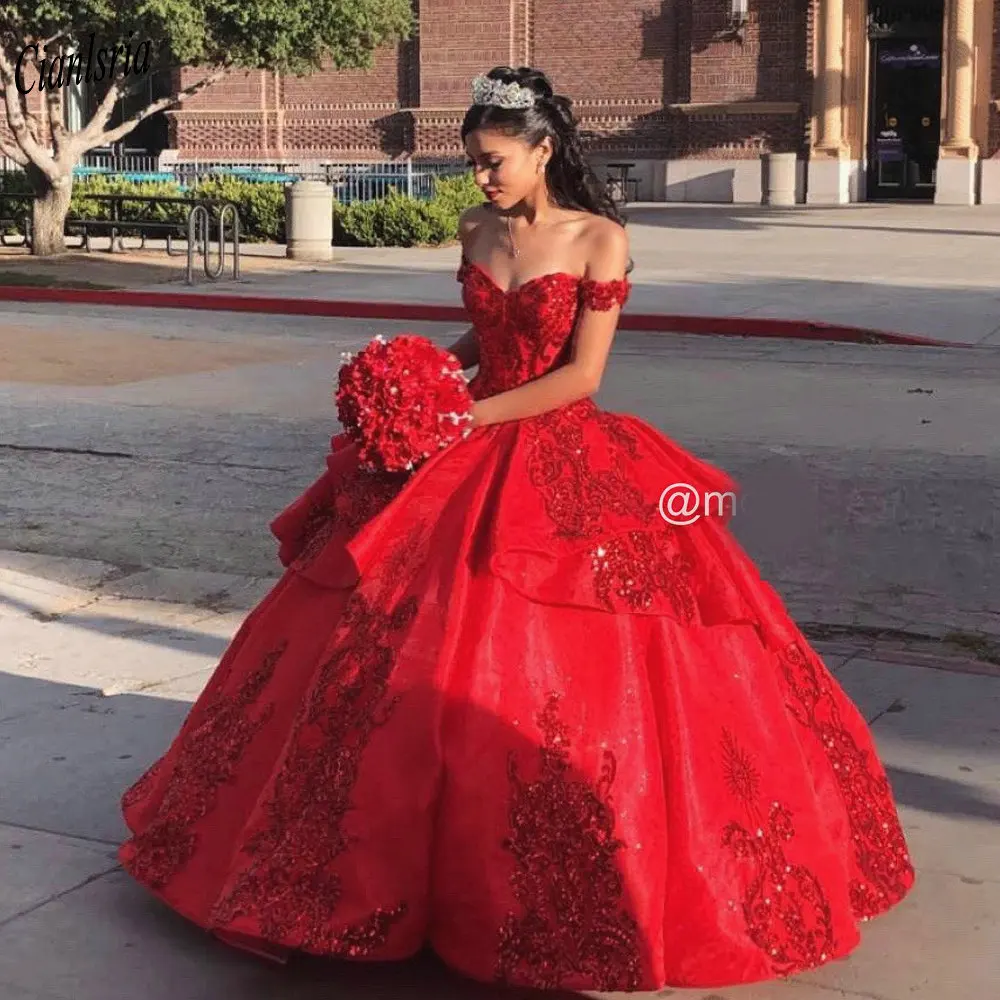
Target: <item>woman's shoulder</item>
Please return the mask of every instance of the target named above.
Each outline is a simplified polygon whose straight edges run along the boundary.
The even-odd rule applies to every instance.
[[[460,216],[458,226],[460,236],[464,237],[473,233],[485,223],[489,222],[493,216],[492,208],[487,202],[464,209]]]
[[[461,213],[458,223],[458,236],[463,248],[463,253],[468,253],[471,243],[482,229],[490,223],[493,214],[491,207],[487,202],[481,205],[473,206],[466,209]]]
[[[589,276],[604,278],[605,276],[618,277],[620,272],[625,272],[629,259],[629,237],[624,227],[614,219],[592,214],[587,221],[583,233],[583,249],[586,260],[586,271]]]

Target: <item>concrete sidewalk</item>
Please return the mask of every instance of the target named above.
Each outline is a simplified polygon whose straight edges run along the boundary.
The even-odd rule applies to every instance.
[[[634,289],[626,312],[701,318],[767,319],[840,325],[934,339],[950,343],[1000,347],[1000,291],[996,286],[995,263],[1000,253],[1000,208],[920,205],[858,205],[830,208],[771,209],[753,206],[646,204],[627,207],[634,263]],[[192,291],[198,295],[238,294],[247,296],[459,306],[455,272],[459,257],[458,245],[438,248],[334,248],[334,262],[316,265],[284,260],[284,246],[249,244],[244,249],[244,280],[210,282],[201,274],[192,288],[184,284],[184,257],[168,258],[159,250],[117,256],[98,251],[56,265],[16,254],[0,254],[4,270],[51,273],[58,271],[136,291]]]
[[[628,206],[634,289],[626,311],[679,316],[790,320],[844,325],[931,338],[957,344],[1000,345],[1000,290],[996,285],[995,264],[1000,254],[1000,208],[976,207],[859,205],[832,209],[802,207],[793,209],[648,204]],[[337,264],[289,273],[260,271],[244,284],[197,285],[202,293],[235,291],[239,294],[455,305],[460,291],[455,281],[458,247],[434,249],[335,248]]]
[[[166,747],[248,608],[267,590],[270,580],[151,570],[135,572],[98,563],[22,556],[19,568],[0,568],[0,925],[0,1000],[264,1000],[355,1000],[360,997],[495,1000],[521,995],[459,981],[428,959],[393,967],[357,968],[311,960],[278,969],[217,945],[158,905],[119,871],[114,852],[124,833],[117,802],[123,789]],[[816,643],[837,677],[871,722],[895,789],[919,875],[917,888],[900,909],[864,927],[864,943],[851,958],[795,981],[724,991],[666,991],[661,995],[694,1000],[825,1000],[836,997],[894,1000],[959,1000],[993,995],[1000,973],[1000,669],[984,661],[924,658],[920,667],[865,642]]]

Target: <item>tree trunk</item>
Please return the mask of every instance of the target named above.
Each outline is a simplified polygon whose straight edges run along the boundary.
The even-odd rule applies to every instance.
[[[36,169],[28,168],[35,194],[32,213],[32,254],[38,256],[55,256],[66,252],[64,235],[65,221],[69,210],[72,193],[72,173],[68,174],[61,178],[62,184],[54,185],[46,175]]]

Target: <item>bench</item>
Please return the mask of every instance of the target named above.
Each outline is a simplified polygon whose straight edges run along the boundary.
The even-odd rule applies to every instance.
[[[167,244],[167,254],[173,255],[173,239],[178,238],[187,239],[187,222],[165,222],[137,220],[133,221],[112,220],[66,219],[66,234],[81,235],[83,249],[91,251],[91,235],[110,235],[112,242],[109,251],[114,252],[115,244],[121,251],[125,249],[120,238],[124,236],[138,236],[141,240],[139,249],[145,249],[147,239],[161,234],[165,235]]]

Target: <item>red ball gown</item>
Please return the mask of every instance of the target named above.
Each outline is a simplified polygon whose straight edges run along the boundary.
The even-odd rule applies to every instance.
[[[627,991],[731,985],[792,975],[844,956],[859,942],[859,924],[899,903],[915,879],[894,800],[866,723],[729,532],[726,509],[681,526],[667,523],[658,506],[664,487],[682,481],[704,494],[734,490],[732,481],[635,417],[604,411],[588,398],[533,418],[477,428],[408,475],[367,473],[344,436],[335,438],[322,476],[272,523],[286,573],[243,624],[169,749],[123,797],[130,837],[119,852],[125,869],[173,909],[231,944],[281,958],[296,952],[368,961],[405,959],[429,945],[448,965],[475,979],[543,989]],[[465,304],[478,331],[482,361],[470,388],[477,399],[511,389],[565,362],[577,314],[626,302],[631,285],[550,273],[506,292],[479,266],[464,261],[459,271]]]

